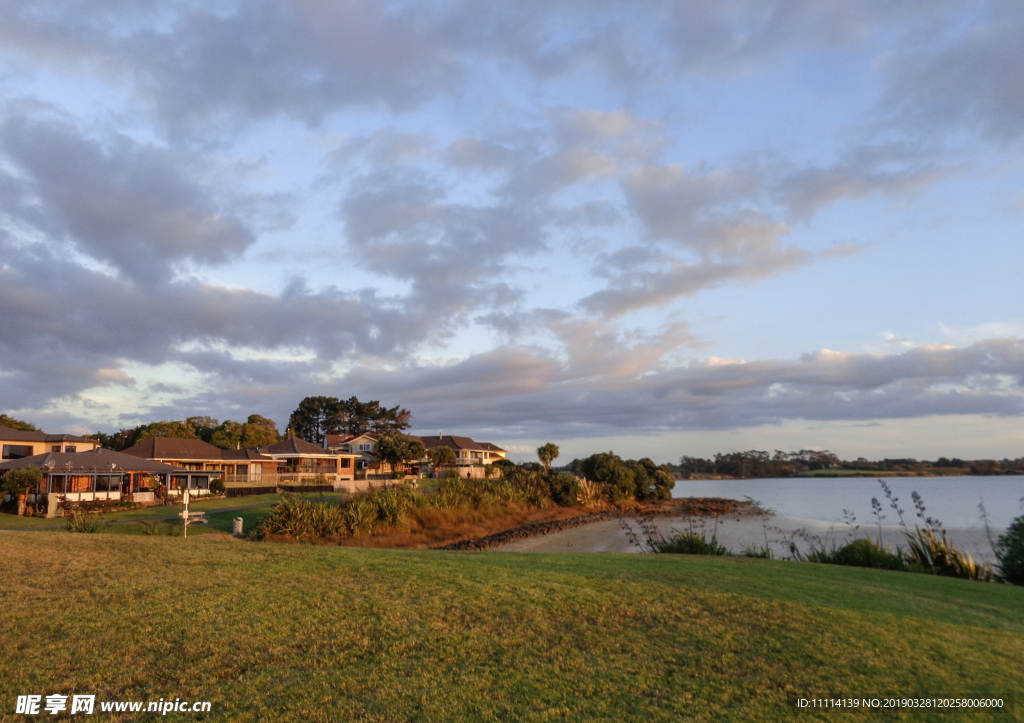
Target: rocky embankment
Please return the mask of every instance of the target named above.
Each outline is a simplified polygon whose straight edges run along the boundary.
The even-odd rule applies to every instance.
[[[476,539],[464,540],[434,548],[446,550],[475,550],[480,551],[524,539],[557,532],[611,519],[648,516],[712,517],[733,514],[749,514],[757,510],[750,501],[739,501],[720,498],[689,498],[642,504],[627,508],[615,508],[564,519],[533,523]]]

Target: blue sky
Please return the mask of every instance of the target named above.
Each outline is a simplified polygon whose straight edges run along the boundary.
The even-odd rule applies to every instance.
[[[429,2],[81,2],[14,4],[0,11],[0,402],[6,412],[54,430],[95,431],[199,414],[238,419],[257,412],[283,423],[305,395],[360,396],[412,409],[415,432],[462,433],[504,445],[525,460],[541,442],[556,441],[567,458],[605,449],[664,461],[737,449],[828,448],[844,456],[1019,457],[1024,441],[1024,327],[1020,287],[1024,209],[1023,8],[1011,0],[860,2],[821,0]]]

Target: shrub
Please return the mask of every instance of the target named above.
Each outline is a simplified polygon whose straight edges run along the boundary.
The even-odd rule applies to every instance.
[[[716,534],[709,541],[704,534],[687,531],[680,532],[673,530],[673,534],[666,540],[658,541],[652,539],[651,544],[655,552],[664,553],[701,555],[728,556],[732,554],[728,549],[718,543]]]
[[[565,507],[573,506],[577,504],[580,493],[580,485],[579,480],[575,475],[566,472],[550,474],[548,479],[550,490],[550,497],[557,505]]]
[[[1024,515],[1014,520],[1005,534],[1000,537],[994,547],[999,565],[999,578],[1014,585],[1024,585]]]
[[[828,554],[831,559],[827,561],[831,564],[890,570],[906,570],[906,565],[901,555],[884,549],[877,543],[869,539],[863,538],[852,541]]]
[[[68,532],[73,533],[96,533],[99,528],[99,524],[91,520],[86,515],[80,514],[74,514],[68,518],[66,523]]]
[[[25,502],[20,498],[31,490],[38,487],[42,480],[42,474],[40,469],[36,467],[28,467],[9,471],[3,477],[2,493],[10,494],[17,506],[17,515],[24,515],[26,508]]]
[[[934,574],[976,580],[991,580],[993,576],[992,571],[986,566],[975,563],[971,555],[956,549],[947,539],[945,531],[941,531],[941,537],[937,539],[933,530],[915,527],[915,533],[904,532],[904,536],[908,539],[908,551],[903,558],[910,565],[919,567]]]
[[[219,495],[224,493],[225,489],[225,485],[222,479],[218,478],[215,478],[210,481],[209,488],[210,493]]]

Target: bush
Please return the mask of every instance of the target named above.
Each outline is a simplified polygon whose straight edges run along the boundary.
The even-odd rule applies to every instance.
[[[39,486],[42,480],[42,474],[40,469],[36,467],[28,467],[9,471],[3,477],[2,493],[10,494],[17,507],[17,515],[24,515],[27,505],[19,498]]]
[[[1000,537],[995,546],[995,550],[999,566],[999,578],[1012,584],[1019,585],[1024,585],[1024,515],[1014,520],[1005,534]]]
[[[91,521],[86,515],[78,513],[73,515],[68,518],[66,523],[68,532],[73,533],[94,533],[98,532],[99,526],[98,522]]]
[[[225,485],[222,479],[218,478],[215,478],[210,481],[209,488],[210,493],[219,495],[224,493],[225,489]]]
[[[654,541],[651,544],[655,552],[662,553],[722,556],[728,556],[732,554],[728,549],[718,543],[716,534],[712,536],[711,540],[707,540],[704,534],[687,531],[682,532],[674,531],[668,540]]]
[[[931,528],[925,529],[915,528],[915,533],[904,532],[909,548],[904,557],[908,565],[921,568],[934,574],[976,580],[991,580],[993,576],[992,571],[986,566],[975,563],[971,555],[956,549],[946,537],[946,533],[942,531],[938,539]]]
[[[549,474],[550,498],[558,505],[564,507],[574,506],[578,504],[581,490],[579,480],[576,476],[570,473],[563,472]]]
[[[831,564],[889,570],[906,570],[906,565],[902,557],[898,554],[885,550],[877,543],[869,539],[857,539],[825,555],[831,558],[827,562]],[[812,560],[825,562],[827,560]]]

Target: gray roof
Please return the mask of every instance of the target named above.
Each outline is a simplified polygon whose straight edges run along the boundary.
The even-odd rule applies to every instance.
[[[90,470],[110,470],[113,464],[113,471],[146,472],[181,472],[181,468],[102,448],[78,453],[46,453],[0,463],[0,472],[28,467],[51,468],[53,472]]]
[[[295,437],[291,437],[280,441],[274,444],[257,449],[262,454],[280,456],[284,455],[293,456],[337,456],[330,453],[324,448]]]
[[[99,443],[94,440],[87,439],[83,437],[66,434],[49,434],[39,431],[30,431],[16,430],[0,426],[0,439],[11,441],[40,442],[67,442],[90,443]]]
[[[439,447],[447,447],[456,450],[495,451],[505,451],[500,448],[490,443],[479,443],[470,438],[461,436],[447,435],[442,436],[423,436],[418,438],[428,450]]]

